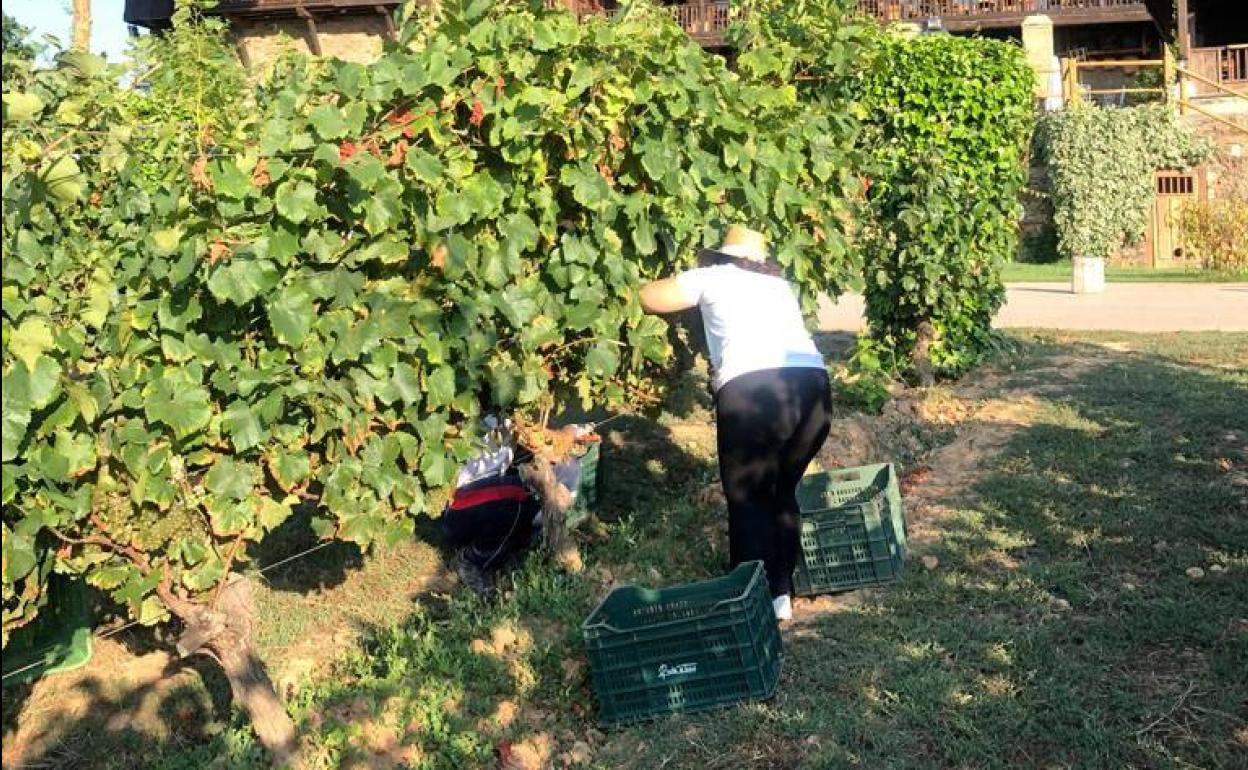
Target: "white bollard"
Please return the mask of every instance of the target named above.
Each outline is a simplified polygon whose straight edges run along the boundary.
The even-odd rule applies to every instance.
[[[1091,293],[1102,293],[1105,289],[1105,259],[1100,257],[1085,257],[1075,256],[1073,259],[1072,292],[1076,294]]]

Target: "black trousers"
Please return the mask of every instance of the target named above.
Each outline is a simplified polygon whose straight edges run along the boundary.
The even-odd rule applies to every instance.
[[[800,546],[800,516],[795,493],[798,482],[830,432],[831,396],[828,374],[822,369],[793,367],[758,371],[741,375],[725,383],[716,394],[717,438],[720,472],[729,512],[730,565],[761,559],[765,564],[772,596],[789,595]]]

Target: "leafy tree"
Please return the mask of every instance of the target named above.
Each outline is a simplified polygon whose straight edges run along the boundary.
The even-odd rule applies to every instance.
[[[3,39],[3,55],[7,58],[11,56],[23,59],[33,59],[36,53],[34,47],[29,40],[31,30],[4,12],[2,29]]]
[[[733,25],[729,35],[740,52],[737,62],[743,74],[762,79],[773,78],[775,83],[794,87],[804,99],[842,108],[833,117],[844,120],[855,116],[852,107],[859,97],[858,80],[873,67],[875,44],[881,33],[875,23],[856,14],[856,5],[850,0],[754,0],[738,4],[739,21]]]
[[[1018,199],[1025,181],[1025,149],[1033,124],[1033,76],[1018,46],[990,40],[939,35],[885,40],[876,59],[878,67],[863,81],[864,145],[872,155],[865,184],[871,209],[863,230],[865,293],[873,360],[929,383],[935,375],[957,375],[976,363],[993,343],[992,320],[1005,297],[999,267],[1016,252],[1021,207]]]
[[[39,49],[30,39],[31,30],[17,22],[13,17],[3,14],[3,43],[2,64],[3,72],[2,79],[7,92],[9,82],[18,78],[33,65]]]
[[[926,381],[936,373],[957,374],[979,359],[991,339],[991,320],[1004,295],[996,265],[1012,254],[1023,171],[1023,147],[1031,125],[1030,73],[1017,46],[981,40],[926,36],[908,41],[886,35],[876,25],[854,16],[853,4],[839,0],[753,1],[732,34],[741,51],[738,61],[743,75],[793,89],[832,125],[859,124],[857,151],[844,155],[845,167],[858,175],[867,205],[856,211],[856,248],[864,273],[870,336],[862,340],[852,363],[867,377],[853,386],[877,404],[884,391],[870,384],[895,373],[917,374]]]

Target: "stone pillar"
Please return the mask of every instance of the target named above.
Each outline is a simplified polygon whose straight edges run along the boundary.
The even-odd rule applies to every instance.
[[[1105,291],[1105,259],[1098,257],[1087,257],[1075,256],[1072,261],[1072,293],[1081,294],[1101,293]]]
[[[1048,16],[1041,14],[1027,16],[1022,22],[1022,41],[1027,60],[1035,75],[1035,92],[1038,100],[1061,95],[1051,93],[1051,84],[1056,80],[1054,38],[1052,21]]]

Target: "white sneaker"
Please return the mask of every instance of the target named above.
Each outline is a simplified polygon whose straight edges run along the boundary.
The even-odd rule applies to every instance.
[[[792,604],[791,599],[787,594],[773,598],[773,607],[776,618],[780,621],[787,621],[792,619]]]

